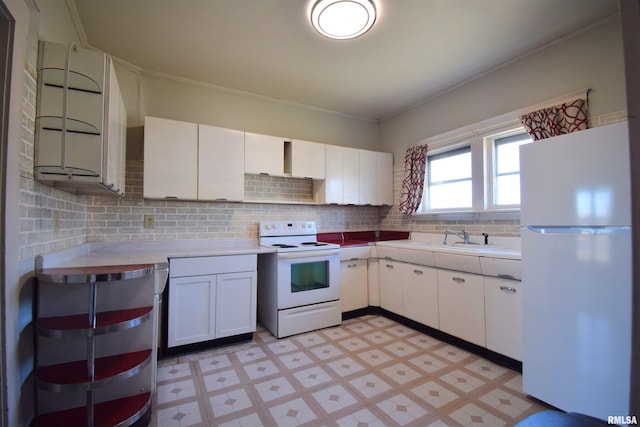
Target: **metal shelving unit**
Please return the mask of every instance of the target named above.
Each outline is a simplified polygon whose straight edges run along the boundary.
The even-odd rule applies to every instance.
[[[57,268],[38,271],[36,334],[37,338],[35,376],[38,389],[38,405],[37,426],[77,425],[98,426],[128,426],[136,424],[147,425],[150,417],[152,377],[149,367],[153,356],[151,333],[153,310],[153,264],[80,268]]]

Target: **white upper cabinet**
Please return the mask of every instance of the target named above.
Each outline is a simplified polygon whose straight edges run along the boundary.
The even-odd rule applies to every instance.
[[[37,181],[79,194],[115,194],[124,195],[124,157],[126,149],[126,111],[110,55],[101,52],[48,42],[40,42],[38,56],[38,98],[35,122],[34,169]]]
[[[144,185],[143,194],[145,198],[159,198],[196,200],[198,196],[198,124],[151,117],[145,117],[144,144]]]
[[[318,183],[316,187],[316,199],[319,203],[332,204],[339,204],[343,203],[343,147],[328,145],[325,148],[325,158],[326,162],[325,171],[325,180]]]
[[[325,179],[325,144],[293,139],[291,143],[291,176],[301,178]]]
[[[360,171],[359,176],[359,192],[360,196],[359,200],[359,204],[368,205],[375,205],[377,201],[377,189],[378,185],[377,154],[376,152],[367,150],[359,150]]]
[[[343,147],[343,199],[342,204],[362,204],[360,197],[360,159],[359,150],[354,148]]]
[[[244,172],[248,174],[259,174],[281,176],[285,175],[284,158],[284,148],[286,138],[245,132],[245,149]]]
[[[219,200],[242,201],[244,197],[244,132],[235,130],[199,124],[198,129],[198,200]]]
[[[377,152],[376,154],[377,158],[376,175],[377,182],[376,187],[376,205],[393,205],[393,153]]]

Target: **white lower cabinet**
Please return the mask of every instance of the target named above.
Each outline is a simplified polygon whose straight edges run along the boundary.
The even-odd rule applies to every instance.
[[[366,259],[357,259],[353,260],[341,261],[341,267],[340,278],[341,286],[340,297],[342,306],[341,311],[346,312],[358,309],[365,308],[369,305],[368,288],[368,263]]]
[[[216,279],[216,275],[201,276],[171,278],[169,285],[168,332],[167,343],[168,347],[172,347],[215,339]]]
[[[438,281],[437,269],[428,267],[410,264],[402,264],[403,270],[403,304],[404,316],[415,321],[433,328],[439,328],[438,287]]]
[[[380,306],[384,309],[400,315],[404,315],[403,300],[403,263],[391,260],[384,259],[380,259],[379,264],[380,296]]]
[[[485,346],[486,342],[485,335],[485,314],[483,277],[479,275],[445,270],[438,270],[438,292],[439,320],[440,330],[478,345]]]
[[[257,278],[257,255],[242,255],[182,258],[171,259],[169,284],[167,346],[173,347],[251,332],[256,330]]]
[[[256,288],[257,277],[256,272],[241,272],[239,273],[233,273],[221,274],[217,276],[216,289],[216,324],[215,329],[217,338],[232,336],[255,331],[256,325],[257,297]]]
[[[496,277],[425,266],[383,258],[371,258],[369,262],[369,288],[373,277],[379,288],[379,306],[386,310],[478,345],[521,362],[523,349],[522,302],[521,282],[510,278]],[[482,262],[491,267],[490,272],[511,277],[519,277],[519,260],[497,260],[481,258]],[[394,257],[398,255],[391,252],[383,252],[384,256]],[[378,267],[374,270],[378,277],[374,278],[372,267]],[[378,305],[372,303],[370,290],[369,305]]]
[[[522,302],[521,281],[491,277],[484,277],[484,289],[486,312],[486,345],[489,349],[517,360],[522,361],[523,343]]]

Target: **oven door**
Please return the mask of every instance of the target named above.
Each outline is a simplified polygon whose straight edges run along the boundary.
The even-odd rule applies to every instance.
[[[319,250],[295,252],[278,253],[277,279],[278,293],[277,297],[278,303],[278,309],[284,309],[334,300],[338,300],[340,296],[340,253],[338,248],[337,250]]]

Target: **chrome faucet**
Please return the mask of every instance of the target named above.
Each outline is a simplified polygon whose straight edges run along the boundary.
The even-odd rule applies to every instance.
[[[462,239],[464,244],[468,244],[470,243],[469,238],[469,234],[463,229],[459,231],[452,230],[450,229],[446,229],[445,232],[445,237],[443,243],[443,244],[447,245],[447,239],[449,234],[452,234]]]

